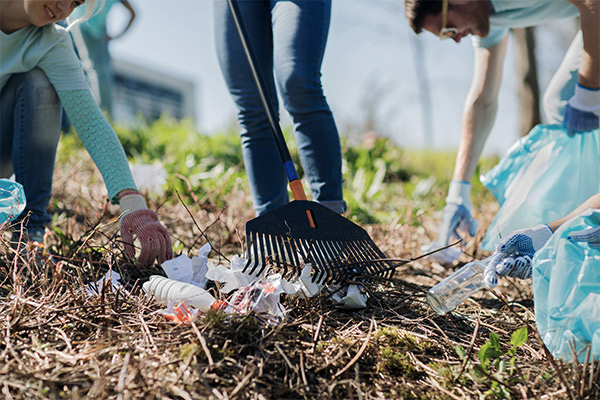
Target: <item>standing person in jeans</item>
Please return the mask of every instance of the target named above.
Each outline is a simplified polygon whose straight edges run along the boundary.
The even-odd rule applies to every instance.
[[[331,9],[331,0],[255,0],[238,2],[241,13],[258,65],[274,107],[278,111],[276,82],[281,94],[284,106],[293,119],[299,154],[314,200],[341,214],[347,209],[342,194],[341,149],[338,131],[331,111],[324,96],[321,81],[321,68],[330,23]],[[216,48],[223,76],[239,111],[238,118],[242,129],[241,136],[244,160],[252,191],[255,211],[259,215],[284,205],[289,201],[286,177],[273,135],[226,0],[215,0],[214,7]]]
[[[172,257],[171,239],[167,231],[161,224],[155,212],[147,208],[144,198],[138,192],[123,149],[116,134],[101,112],[92,95],[67,31],[55,23],[68,17],[76,7],[86,7],[86,17],[93,12],[96,0],[77,1],[1,0],[0,5],[0,48],[2,52],[0,59],[0,179],[15,174],[15,180],[23,185],[27,203],[22,216],[24,230],[13,233],[13,240],[42,242],[45,226],[52,220],[47,211],[50,200],[55,159],[60,133],[62,104],[84,146],[102,174],[111,202],[121,206],[122,214],[119,222],[126,255],[135,256],[134,235],[139,240],[141,247],[138,262],[149,266],[156,259],[162,262]]]

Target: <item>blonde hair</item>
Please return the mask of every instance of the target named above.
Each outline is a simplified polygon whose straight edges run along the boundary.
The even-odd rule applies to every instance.
[[[66,29],[69,30],[74,26],[79,23],[86,21],[101,10],[105,3],[105,0],[85,0],[85,3],[79,7],[85,7],[85,13],[78,18],[74,19],[70,16],[67,19],[68,24]]]

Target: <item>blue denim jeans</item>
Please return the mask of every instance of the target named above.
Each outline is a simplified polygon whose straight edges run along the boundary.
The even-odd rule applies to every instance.
[[[47,211],[51,196],[52,182],[56,152],[60,135],[61,117],[61,103],[54,88],[43,71],[39,67],[28,72],[12,75],[0,94],[0,177],[6,178],[15,173],[15,180],[23,185],[27,203],[24,211],[19,218],[25,218],[29,215],[26,226],[31,236],[38,236],[52,219]]]
[[[331,12],[331,0],[242,0],[238,3],[251,44],[270,97],[277,112],[278,108],[275,80],[285,107],[293,119],[299,156],[315,201],[321,203],[339,213],[345,212],[346,205],[342,194],[341,149],[339,135],[333,116],[323,92],[320,72],[328,34]],[[238,117],[241,128],[241,138],[244,160],[253,195],[254,207],[258,216],[283,205],[289,201],[285,174],[275,141],[226,1],[216,0],[214,6],[216,48],[220,66],[228,88],[239,111]]]

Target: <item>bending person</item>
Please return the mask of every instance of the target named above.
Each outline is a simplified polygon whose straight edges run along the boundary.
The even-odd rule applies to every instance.
[[[346,209],[342,191],[342,164],[339,134],[331,111],[323,93],[320,72],[328,34],[331,10],[331,0],[258,0],[238,2],[245,26],[270,98],[276,111],[278,110],[276,83],[280,91],[285,109],[292,115],[299,154],[314,200],[339,213],[344,213]],[[241,139],[245,166],[252,191],[255,211],[259,215],[284,205],[289,201],[286,177],[273,135],[250,70],[232,17],[225,0],[216,0],[214,5],[216,48],[222,72],[231,95],[238,109],[238,119],[241,126]]]
[[[497,102],[502,73],[502,68],[508,41],[508,29],[515,27],[528,27],[563,18],[581,16],[581,31],[576,36],[544,96],[544,110],[549,123],[564,123],[569,135],[599,128],[600,104],[600,47],[597,42],[600,35],[600,2],[595,0],[525,0],[516,2],[512,0],[405,0],[406,15],[413,30],[417,33],[427,30],[443,39],[452,39],[458,43],[464,36],[473,35],[474,55],[474,71],[471,85],[463,109],[461,137],[453,176],[446,201],[442,223],[437,241],[432,247],[442,246],[459,238],[462,231],[473,237],[477,230],[477,222],[473,217],[473,207],[470,199],[471,181],[488,135],[493,125],[497,109]]]
[[[0,4],[0,47],[3,53],[0,62],[0,177],[7,177],[15,173],[16,181],[22,184],[28,201],[23,216],[29,215],[24,224],[24,232],[15,232],[19,239],[23,234],[26,240],[42,242],[45,227],[51,220],[47,210],[50,201],[55,158],[60,135],[61,103],[85,147],[103,176],[111,202],[120,204],[123,213],[120,219],[120,228],[127,256],[134,256],[134,235],[140,241],[142,246],[138,261],[142,264],[151,264],[156,258],[161,262],[172,257],[171,241],[167,231],[158,220],[156,213],[147,208],[144,198],[138,193],[123,149],[114,131],[102,114],[93,97],[67,31],[55,23],[69,16],[75,7],[83,7],[84,1],[64,1],[44,2],[36,0],[2,0]],[[87,16],[92,13],[96,0],[86,0],[85,4]]]

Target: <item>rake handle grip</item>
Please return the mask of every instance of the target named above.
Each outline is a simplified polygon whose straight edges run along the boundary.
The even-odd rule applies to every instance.
[[[245,26],[242,19],[241,14],[237,0],[227,0],[228,5],[237,30],[254,80],[262,103],[266,113],[278,150],[283,163],[285,172],[289,182],[289,185],[295,200],[306,200],[306,195],[293,163],[288,149],[272,103],[270,99],[261,73],[258,69],[258,64],[255,58]]]

